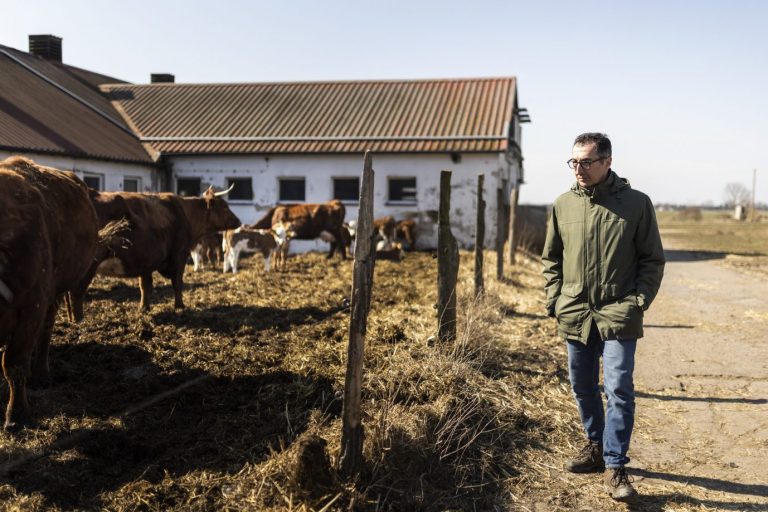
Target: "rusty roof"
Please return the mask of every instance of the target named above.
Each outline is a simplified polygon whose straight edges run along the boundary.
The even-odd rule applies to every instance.
[[[25,151],[128,162],[152,163],[152,159],[125,122],[99,90],[99,85],[120,80],[49,60],[0,45],[0,149],[12,151]]]
[[[221,84],[192,84],[106,85],[101,88],[144,143],[163,154],[238,153],[332,153],[361,152],[368,149],[377,152],[504,152],[508,144],[508,130],[516,103],[516,82],[514,77],[488,78]]]

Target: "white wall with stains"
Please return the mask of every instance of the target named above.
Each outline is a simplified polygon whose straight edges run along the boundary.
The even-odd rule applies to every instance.
[[[395,219],[414,218],[418,224],[418,248],[435,248],[437,243],[437,218],[441,170],[452,170],[451,223],[454,235],[463,247],[474,246],[474,238],[477,202],[477,174],[485,173],[486,227],[485,247],[494,247],[496,234],[496,188],[505,186],[504,195],[507,203],[512,184],[517,183],[519,170],[515,162],[510,163],[504,154],[492,153],[451,155],[447,154],[373,154],[373,165],[375,173],[374,192],[374,217],[393,215]],[[348,154],[316,155],[224,155],[168,156],[173,192],[178,178],[200,178],[203,191],[209,184],[220,190],[227,186],[227,179],[251,177],[254,199],[246,201],[230,201],[230,206],[243,223],[253,223],[277,203],[280,178],[305,178],[305,203],[325,202],[333,198],[333,177],[361,177],[363,162],[362,155]],[[416,201],[411,204],[399,204],[389,200],[389,178],[416,178]],[[312,249],[325,250],[327,244],[319,242],[295,245],[297,251]],[[346,220],[357,219],[357,202],[346,202]]]
[[[123,191],[126,178],[138,181],[140,192],[155,192],[161,189],[159,170],[146,165],[75,158],[65,156],[30,153],[0,151],[0,161],[10,156],[23,156],[32,160],[38,164],[63,170],[73,171],[81,178],[88,176],[100,179],[101,191]]]

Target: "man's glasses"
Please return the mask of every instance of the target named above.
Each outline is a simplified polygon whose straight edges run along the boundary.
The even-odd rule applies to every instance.
[[[579,165],[585,170],[589,170],[591,166],[595,163],[606,159],[608,157],[602,157],[594,160],[588,159],[581,160],[571,159],[566,162],[570,168],[575,170]]]

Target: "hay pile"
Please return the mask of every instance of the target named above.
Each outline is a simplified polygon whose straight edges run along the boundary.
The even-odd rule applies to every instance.
[[[534,260],[523,258],[504,283],[486,276],[487,294],[480,300],[472,298],[472,253],[461,253],[458,338],[447,347],[430,341],[436,330],[436,261],[430,253],[412,253],[401,262],[377,262],[366,349],[363,400],[366,470],[355,483],[341,482],[336,473],[340,436],[352,264],[313,253],[289,259],[288,272],[264,274],[260,257],[245,259],[238,275],[203,272],[186,274],[185,311],[173,311],[170,284],[158,278],[151,314],[137,314],[139,292],[133,282],[99,277],[89,293],[85,323],[71,326],[59,318],[51,351],[53,386],[30,395],[38,424],[14,437],[0,432],[1,464],[0,500],[10,510],[360,510],[571,510],[576,504],[575,488],[560,476],[561,460],[581,441],[576,415],[567,384],[564,346],[555,336],[553,323],[542,316],[539,267]],[[496,257],[488,252],[486,269]]]

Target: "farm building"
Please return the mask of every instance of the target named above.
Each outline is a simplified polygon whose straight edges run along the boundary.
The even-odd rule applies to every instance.
[[[516,78],[486,78],[230,84],[175,84],[172,75],[153,75],[159,83],[132,85],[2,47],[3,64],[17,75],[1,75],[0,100],[12,109],[0,108],[1,115],[17,125],[22,124],[13,113],[20,103],[36,103],[31,95],[52,96],[50,106],[36,109],[33,128],[22,146],[12,139],[13,128],[0,128],[0,150],[23,151],[42,163],[57,162],[35,156],[59,155],[60,167],[78,171],[87,178],[100,173],[104,190],[122,190],[129,171],[144,176],[140,190],[167,190],[187,195],[201,193],[209,184],[220,189],[235,185],[229,196],[230,206],[244,223],[253,223],[274,204],[341,200],[347,205],[347,219],[356,218],[363,151],[372,150],[376,172],[374,215],[417,220],[419,248],[436,247],[440,170],[452,170],[452,228],[457,239],[465,248],[474,244],[477,175],[484,172],[487,209],[486,247],[494,245],[497,207],[508,208],[511,190],[523,182],[520,124],[528,120],[525,110],[518,107]],[[94,121],[87,123],[75,114],[61,115],[54,106],[60,95],[62,101]],[[22,79],[43,90],[21,92],[14,81]],[[294,245],[295,250],[324,249],[322,241]],[[85,155],[98,164],[99,172],[86,165]],[[118,170],[109,170],[118,155],[123,155]],[[497,204],[497,188],[502,190],[503,204]],[[65,120],[77,118],[70,126]]]
[[[106,83],[119,83],[120,80],[63,64],[61,39],[53,36],[30,36],[30,53],[24,52],[0,45],[0,160],[12,155],[23,155],[41,164],[75,172],[92,187],[101,190],[156,191],[160,188],[161,167],[150,156],[132,131],[99,90],[99,86]]]

